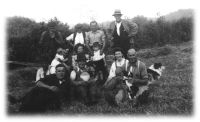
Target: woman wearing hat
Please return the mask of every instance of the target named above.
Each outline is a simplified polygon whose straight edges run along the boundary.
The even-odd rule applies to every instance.
[[[112,36],[111,38],[112,46],[113,48],[118,47],[122,48],[123,50],[124,48],[124,52],[123,52],[126,58],[126,56],[127,52],[131,45],[131,48],[134,43],[134,37],[136,34],[138,30],[138,28],[137,24],[130,21],[125,20],[121,19],[122,15],[120,10],[115,10],[114,14],[113,15],[115,19],[115,21],[113,21],[110,25],[110,30],[111,30],[110,32]]]

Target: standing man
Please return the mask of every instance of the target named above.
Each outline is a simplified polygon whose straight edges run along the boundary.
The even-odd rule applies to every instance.
[[[48,30],[43,32],[41,35],[40,39],[39,44],[41,47],[41,51],[40,53],[42,62],[47,62],[49,65],[53,59],[55,55],[57,50],[59,47],[64,48],[65,44],[63,40],[63,38],[60,32],[55,29],[56,24],[52,22],[51,22],[46,26],[48,26]]]
[[[78,43],[85,45],[85,35],[86,37],[85,32],[82,31],[82,25],[81,24],[77,24],[75,27],[75,32],[71,34],[71,35],[66,38],[67,41],[71,41],[70,45],[71,44],[74,48],[77,44],[80,44]]]
[[[115,21],[110,24],[110,28],[112,36],[111,39],[111,43],[113,48],[118,47],[122,48],[123,50],[124,48],[124,52],[123,52],[126,58],[127,52],[129,48],[134,46],[134,37],[136,34],[138,30],[138,28],[137,24],[130,21],[124,20],[121,19],[122,15],[120,10],[115,10],[114,14],[112,15],[115,17]]]
[[[86,35],[86,46],[90,52],[91,54],[92,52],[92,47],[94,43],[94,42],[98,42],[101,46],[100,54],[102,55],[105,48],[106,43],[105,40],[105,35],[103,31],[97,29],[100,27],[98,27],[98,23],[96,21],[92,21],[91,23],[90,21],[90,27],[91,31],[89,31]]]

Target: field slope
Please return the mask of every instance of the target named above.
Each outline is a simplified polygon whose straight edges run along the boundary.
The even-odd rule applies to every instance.
[[[62,112],[56,114],[67,115],[127,115],[188,115],[186,116],[192,115],[193,111],[193,90],[194,92],[193,85],[193,46],[192,42],[188,42],[178,45],[167,45],[163,47],[156,48],[150,49],[144,49],[137,52],[139,56],[141,61],[145,62],[148,67],[155,62],[161,62],[166,68],[163,75],[159,81],[159,85],[153,87],[153,90],[150,96],[150,99],[148,104],[136,107],[134,107],[131,103],[127,104],[122,107],[112,107],[107,104],[103,99],[96,105],[88,107],[80,103],[75,102],[70,106],[66,106],[64,103],[62,108],[63,108]],[[19,98],[25,94],[34,84],[33,82],[35,78],[36,68],[21,68],[23,69],[12,70],[7,73],[7,93],[11,94],[17,98]],[[12,104],[8,102],[7,103],[8,114],[13,115],[18,113],[19,104]],[[107,56],[108,65],[111,63],[111,57]],[[51,111],[46,113],[48,114],[55,113]]]

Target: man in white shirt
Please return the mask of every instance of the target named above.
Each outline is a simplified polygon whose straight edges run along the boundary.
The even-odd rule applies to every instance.
[[[111,33],[108,35],[113,35],[110,38],[112,46],[112,48],[119,47],[125,50],[123,51],[125,52],[123,52],[126,59],[127,52],[130,47],[134,47],[135,46],[134,43],[134,37],[137,33],[138,32],[138,28],[137,24],[132,22],[132,21],[123,20],[121,17],[122,17],[121,11],[119,10],[115,10],[114,14],[113,15],[115,19],[115,21],[111,22],[109,31],[111,31],[107,33]]]
[[[79,43],[85,45],[85,32],[82,31],[82,25],[81,24],[77,24],[75,27],[76,32],[71,34],[70,36],[66,37],[67,42],[68,41],[71,41],[71,43],[73,47]]]

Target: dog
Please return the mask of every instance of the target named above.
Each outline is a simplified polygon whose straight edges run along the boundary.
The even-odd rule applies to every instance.
[[[149,81],[148,79],[148,84],[144,86],[142,86],[138,88],[134,87],[131,83],[128,82],[128,77],[124,77],[125,84],[127,85],[128,89],[128,96],[130,100],[136,99],[137,98],[141,95],[146,91],[149,89],[149,85],[152,84],[153,84],[157,81],[159,80],[162,75],[162,73],[165,68],[166,67],[161,64],[163,63],[156,63],[152,64],[147,70],[148,76]]]

